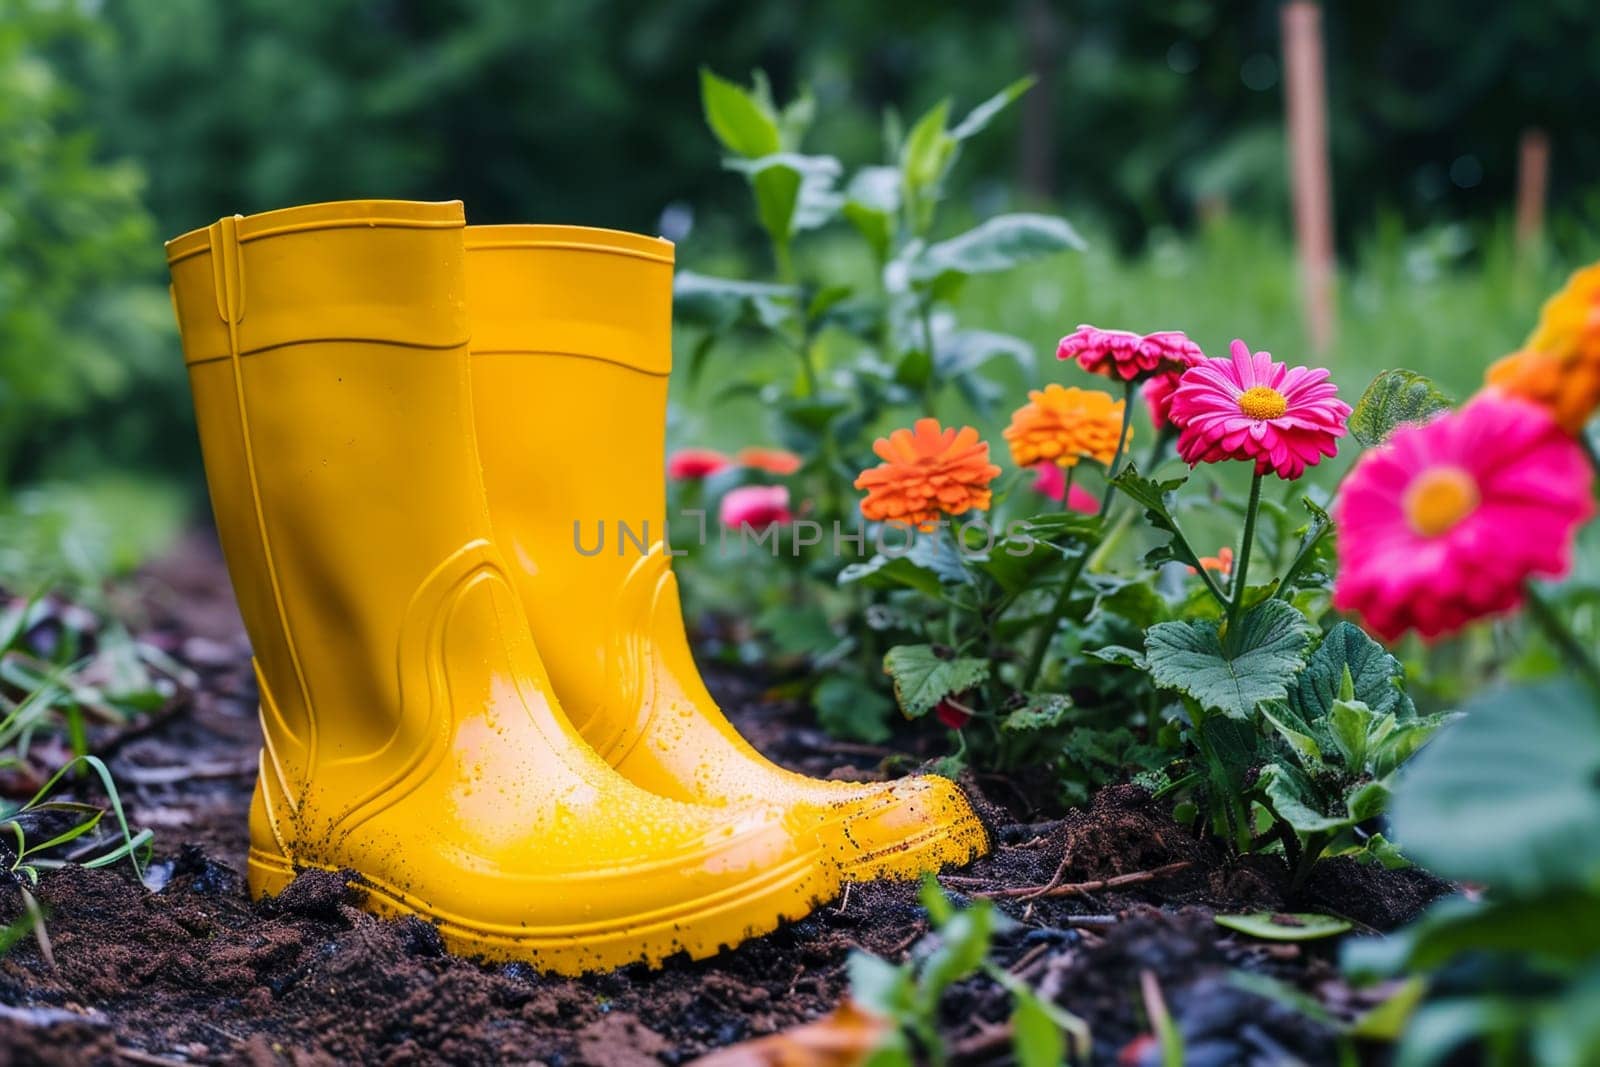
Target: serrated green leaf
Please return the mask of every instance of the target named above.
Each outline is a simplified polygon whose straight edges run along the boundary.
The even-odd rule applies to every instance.
[[[1304,616],[1283,601],[1271,600],[1259,605],[1238,619],[1238,629],[1225,643],[1214,620],[1167,622],[1150,628],[1146,637],[1146,659],[1150,676],[1160,686],[1186,694],[1205,707],[1239,719],[1249,718],[1262,701],[1286,698],[1289,682],[1305,662],[1311,627]]]
[[[895,646],[884,656],[884,668],[893,680],[896,697],[904,714],[909,718],[918,718],[933,710],[944,698],[963,692],[980,684],[988,678],[990,668],[987,660],[968,657],[941,658],[930,644]]]
[[[1327,721],[1329,736],[1333,739],[1336,748],[1343,758],[1346,770],[1359,775],[1366,766],[1368,735],[1378,718],[1364,702],[1351,700],[1335,700]]]
[[[1349,932],[1353,924],[1345,919],[1315,913],[1283,913],[1260,912],[1247,914],[1215,915],[1217,925],[1263,940],[1296,942],[1326,938]]]
[[[1306,668],[1296,680],[1290,694],[1290,701],[1299,715],[1308,722],[1316,723],[1329,715],[1338,696],[1344,672],[1348,670],[1352,678],[1354,698],[1365,703],[1378,715],[1393,714],[1400,720],[1415,715],[1414,706],[1402,687],[1405,675],[1404,666],[1380,644],[1349,622],[1340,622],[1331,629],[1307,661]]]
[[[755,158],[779,152],[782,148],[778,120],[755,94],[715,74],[707,67],[700,70],[702,106],[707,123],[720,142],[730,151],[747,158]]]
[[[1357,403],[1348,421],[1349,429],[1359,442],[1368,448],[1383,444],[1400,426],[1426,422],[1442,411],[1448,410],[1454,404],[1427,377],[1405,369],[1394,369],[1382,372],[1374,378]]]

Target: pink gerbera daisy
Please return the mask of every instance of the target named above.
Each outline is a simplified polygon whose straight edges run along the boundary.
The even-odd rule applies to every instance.
[[[1121,330],[1108,330],[1081,324],[1077,330],[1060,340],[1056,357],[1062,360],[1076,360],[1081,369],[1123,381],[1133,381],[1170,371],[1180,371],[1204,359],[1202,350],[1181,331],[1164,331],[1143,335]]]
[[[1170,401],[1170,419],[1180,430],[1178,453],[1190,464],[1228,460],[1253,460],[1258,476],[1270,471],[1285,479],[1296,479],[1324,456],[1334,456],[1351,408],[1340,400],[1326,370],[1276,364],[1267,352],[1252,353],[1242,340],[1232,341],[1230,359],[1208,359],[1185,372]]]
[[[1454,631],[1476,618],[1513,609],[1522,601],[1524,581],[1531,575],[1561,576],[1569,570],[1575,531],[1593,512],[1591,472],[1581,450],[1544,409],[1522,400],[1485,394],[1462,409],[1421,426],[1403,427],[1384,447],[1366,453],[1349,474],[1333,509],[1339,535],[1339,573],[1333,597],[1336,608],[1358,613],[1379,636],[1391,641],[1412,628],[1429,640]]]

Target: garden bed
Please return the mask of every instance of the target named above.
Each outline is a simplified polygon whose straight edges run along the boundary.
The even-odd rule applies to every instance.
[[[612,1065],[674,1063],[811,1020],[834,1008],[848,990],[845,961],[856,948],[899,962],[929,930],[915,884],[858,884],[805,920],[707,961],[573,979],[545,977],[522,965],[483,965],[446,956],[434,931],[421,921],[381,922],[355,909],[356,891],[328,873],[305,874],[276,902],[252,906],[243,889],[246,817],[258,743],[248,653],[215,546],[200,537],[146,574],[143,601],[153,624],[143,636],[194,668],[201,680],[197,693],[132,736],[102,739],[134,823],[158,833],[146,888],[133,881],[126,863],[97,871],[72,866],[44,876],[36,894],[46,909],[54,969],[31,937],[17,943],[0,968],[0,1062],[472,1063],[499,1060]],[[1184,1035],[1190,1064],[1334,1060],[1332,1035],[1292,1007],[1293,993],[1310,995],[1335,1019],[1349,1020],[1382,999],[1383,990],[1352,991],[1334,965],[1337,940],[1267,942],[1218,926],[1215,913],[1315,912],[1346,917],[1359,931],[1392,929],[1448,888],[1422,872],[1325,860],[1296,894],[1278,858],[1230,859],[1208,846],[1132,785],[1103,788],[1088,807],[1054,819],[1015,782],[968,781],[997,846],[990,856],[942,880],[956,902],[990,894],[1016,924],[998,935],[992,959],[1089,1024],[1096,1062],[1158,1063],[1148,1018],[1163,1003]],[[836,743],[812,726],[808,711],[768,701],[761,680],[724,671],[710,673],[711,686],[758,748],[809,774],[872,778],[889,749]],[[989,978],[962,981],[944,1000],[941,1021],[957,1063],[1000,1062],[1008,1055],[1009,995]]]

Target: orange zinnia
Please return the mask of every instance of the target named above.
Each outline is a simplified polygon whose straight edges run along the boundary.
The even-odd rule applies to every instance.
[[[853,485],[868,493],[860,508],[867,519],[902,523],[930,530],[941,514],[959,515],[971,510],[987,510],[991,502],[990,482],[1000,474],[1000,468],[989,462],[989,447],[972,427],[943,429],[935,418],[922,418],[915,423],[914,430],[900,429],[874,443],[874,452],[885,462],[861,473]]]
[[[801,457],[794,453],[785,449],[753,446],[741,449],[736,456],[736,461],[745,467],[764,471],[781,476],[789,475],[798,471],[803,464]]]
[[[1023,467],[1051,461],[1062,467],[1074,466],[1085,456],[1109,467],[1116,453],[1118,433],[1122,425],[1125,403],[1102,391],[1068,388],[1052,383],[1043,390],[1029,391],[1030,402],[1013,413],[1011,423],[1003,432],[1015,462]]]
[[[1503,393],[1529,400],[1548,409],[1567,432],[1579,433],[1600,404],[1600,263],[1574,273],[1564,288],[1544,304],[1537,327],[1520,350],[1496,362],[1485,377],[1488,386]]]

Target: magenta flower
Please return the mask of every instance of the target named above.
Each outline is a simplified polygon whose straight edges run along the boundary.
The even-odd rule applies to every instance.
[[[1081,324],[1077,330],[1063,338],[1058,345],[1057,359],[1076,360],[1081,369],[1123,381],[1140,380],[1166,371],[1180,371],[1205,359],[1203,351],[1181,331],[1162,331],[1145,335],[1119,330],[1108,330]]]
[[[1339,572],[1333,596],[1336,608],[1357,613],[1378,636],[1390,641],[1413,629],[1429,640],[1451,633],[1477,618],[1514,609],[1522,601],[1524,581],[1532,575],[1562,576],[1569,570],[1576,531],[1593,513],[1592,473],[1580,448],[1543,408],[1521,400],[1485,394],[1458,412],[1446,414],[1425,425],[1401,428],[1386,446],[1366,453],[1348,475],[1332,510],[1338,529]]]
[[[790,495],[787,486],[752,485],[732,489],[723,496],[719,511],[719,519],[725,527],[735,530],[748,526],[757,531],[764,530],[772,525],[792,522],[793,516],[790,507]]]
[[[729,459],[721,453],[711,449],[690,447],[678,450],[669,457],[667,468],[668,477],[674,480],[699,480],[717,473],[730,465]]]
[[[1065,469],[1052,462],[1044,462],[1033,466],[1036,474],[1030,489],[1058,503],[1065,503],[1069,510],[1086,514],[1097,514],[1100,507],[1100,501],[1095,495],[1077,484],[1068,487]]]
[[[1152,425],[1158,431],[1167,428],[1171,423],[1170,414],[1172,398],[1183,375],[1184,371],[1166,371],[1149,378],[1142,387],[1142,394],[1145,400]]]
[[[1185,372],[1170,401],[1170,419],[1181,430],[1177,447],[1182,458],[1190,464],[1228,460],[1254,461],[1257,475],[1272,471],[1284,479],[1298,479],[1308,467],[1337,454],[1337,439],[1344,435],[1351,408],[1340,400],[1326,370],[1276,364],[1267,352],[1252,353],[1241,339],[1232,342],[1230,359],[1208,359]]]

